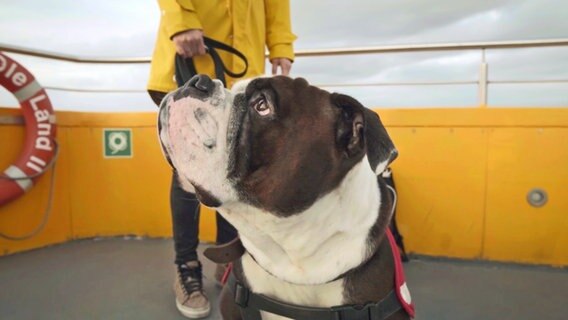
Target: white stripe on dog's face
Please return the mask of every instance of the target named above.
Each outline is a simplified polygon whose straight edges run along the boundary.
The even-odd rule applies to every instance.
[[[168,95],[160,112],[161,131],[160,138],[166,152],[172,164],[177,170],[181,185],[187,191],[192,192],[194,186],[209,193],[221,202],[236,200],[235,193],[226,178],[226,170],[228,159],[226,143],[228,121],[231,110],[232,96],[219,81],[214,81],[215,89],[209,97],[197,98],[188,94],[180,95],[181,88]]]
[[[225,89],[220,81],[214,79],[214,91],[208,96],[202,96],[191,93],[187,85],[168,94],[162,103],[159,116],[160,128],[159,136],[165,154],[177,171],[182,188],[189,192],[195,192],[194,187],[207,193],[218,200],[222,204],[237,200],[237,194],[227,177],[230,145],[235,132],[238,119],[232,116],[234,109],[232,105],[234,96],[245,91],[247,84],[253,79],[248,79],[236,83],[231,91]]]

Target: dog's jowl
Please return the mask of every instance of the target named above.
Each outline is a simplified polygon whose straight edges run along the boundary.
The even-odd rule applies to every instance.
[[[326,309],[337,306],[370,305],[369,317],[376,319],[409,319],[414,313],[406,285],[395,272],[399,265],[387,236],[387,227],[391,217],[393,197],[379,174],[397,157],[396,149],[377,115],[350,96],[328,92],[310,85],[306,80],[280,76],[242,81],[227,91],[219,81],[200,75],[166,97],[162,103],[159,114],[159,135],[165,156],[178,173],[183,188],[196,194],[204,204],[215,208],[238,230],[244,253],[233,265],[234,280],[255,295],[269,298],[287,305]],[[245,314],[243,306],[235,303],[234,286],[226,286],[222,292],[221,309],[224,319],[239,319]],[[381,306],[379,302],[388,300],[392,295],[395,306]],[[264,310],[261,318],[270,319],[280,317]]]

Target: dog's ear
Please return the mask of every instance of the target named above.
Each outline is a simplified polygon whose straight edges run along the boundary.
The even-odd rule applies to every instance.
[[[383,125],[377,113],[369,109],[365,108],[366,130],[365,134],[367,143],[366,144],[368,158],[372,168],[374,169],[376,174],[379,175],[385,171],[390,163],[395,160],[398,155],[398,152]]]
[[[366,149],[367,156],[371,166],[377,175],[382,173],[397,156],[398,152],[376,113],[371,110],[366,108],[352,97],[345,95],[333,93],[331,97],[333,103],[340,108],[340,113],[336,133],[336,138],[339,145],[344,151],[347,157],[357,159],[363,155]]]
[[[333,93],[331,96],[332,103],[339,108],[339,113],[336,128],[336,141],[339,148],[343,151],[347,158],[358,161],[364,155],[365,149],[365,124],[364,107],[357,101],[349,96]]]

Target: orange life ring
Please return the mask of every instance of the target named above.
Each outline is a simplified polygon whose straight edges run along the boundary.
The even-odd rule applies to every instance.
[[[0,177],[0,206],[22,195],[32,187],[53,161],[56,155],[57,147],[55,139],[56,135],[56,127],[54,111],[46,92],[35,79],[32,74],[17,62],[0,52],[0,85],[4,87],[16,97],[20,104],[25,123],[26,136],[24,147],[16,162],[9,166]]]

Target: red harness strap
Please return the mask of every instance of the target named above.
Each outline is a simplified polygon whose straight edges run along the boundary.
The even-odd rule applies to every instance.
[[[404,309],[412,319],[415,317],[415,308],[412,302],[410,293],[406,283],[401,258],[398,247],[389,228],[386,233],[391,247],[395,265],[395,287],[394,289],[401,304]]]
[[[221,280],[221,284],[224,285],[226,284],[231,273],[233,268],[233,263],[231,262],[232,263],[228,263],[222,278]]]

